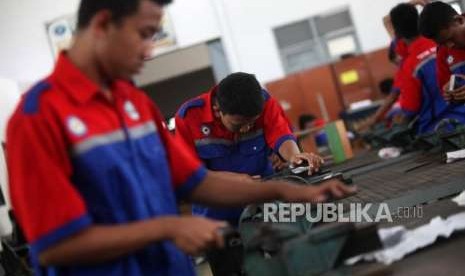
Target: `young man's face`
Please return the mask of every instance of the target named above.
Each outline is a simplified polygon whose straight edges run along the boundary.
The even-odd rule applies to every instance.
[[[254,126],[255,122],[259,117],[259,115],[258,115],[254,117],[247,117],[239,115],[235,115],[225,114],[222,112],[220,112],[220,117],[223,124],[229,131],[236,133],[246,133],[251,130]]]
[[[449,27],[440,31],[438,39],[436,39],[436,44],[443,45],[449,48],[465,49],[465,18],[460,15],[456,15],[454,20],[449,26]]]
[[[153,36],[158,31],[163,12],[162,7],[148,0],[141,0],[138,9],[136,13],[122,19],[121,23],[112,23],[104,32],[104,38],[100,40],[97,49],[97,55],[100,60],[100,64],[110,77],[130,79],[133,75],[138,73],[143,66],[144,61],[149,55],[152,49]]]

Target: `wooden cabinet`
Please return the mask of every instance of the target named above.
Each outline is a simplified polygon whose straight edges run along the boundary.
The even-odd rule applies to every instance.
[[[382,97],[381,92],[379,88],[379,83],[384,80],[388,78],[393,78],[397,69],[397,67],[389,61],[388,56],[388,48],[385,48],[365,54],[368,65],[374,84],[375,93],[378,99]]]
[[[339,119],[339,114],[350,106],[350,104],[359,101],[368,99],[375,100],[380,98],[380,94],[378,86],[379,82],[394,75],[396,68],[389,61],[387,57],[387,49],[382,49],[363,55],[348,58],[336,63],[302,71],[288,76],[282,79],[267,83],[266,87],[272,96],[276,98],[282,105],[287,115],[295,127],[297,127],[298,117],[303,114],[310,113],[327,121],[333,121]]]
[[[298,127],[298,117],[304,112],[303,105],[304,107],[302,90],[299,82],[299,78],[294,74],[282,79],[266,84],[266,87],[268,91],[273,97],[279,101],[289,119],[294,127]]]
[[[364,55],[357,56],[348,58],[333,64],[334,75],[345,107],[349,108],[352,103],[368,99],[375,99],[376,97],[374,89],[374,85],[368,64]]]
[[[330,121],[337,120],[339,117],[340,112],[344,110],[341,99],[336,87],[333,74],[330,65],[323,66],[313,69],[300,72],[297,76],[298,77],[303,96],[303,113],[311,113],[320,118]]]

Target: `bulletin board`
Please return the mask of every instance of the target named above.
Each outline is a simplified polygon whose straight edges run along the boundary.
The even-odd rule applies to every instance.
[[[52,54],[55,60],[60,52],[60,51],[68,49],[71,45],[73,41],[73,37],[76,31],[77,19],[76,15],[65,15],[50,21],[45,24],[47,34]],[[177,41],[172,21],[170,15],[166,12],[165,12],[160,25],[160,31],[154,36],[151,55],[150,58],[153,58],[157,56],[176,49],[177,47]]]
[[[76,15],[69,15],[57,18],[45,24],[47,34],[51,50],[53,57],[56,59],[60,51],[68,49],[71,45],[76,28]]]

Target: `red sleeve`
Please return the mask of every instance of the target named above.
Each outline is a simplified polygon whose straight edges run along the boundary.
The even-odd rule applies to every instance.
[[[193,154],[197,154],[196,151],[194,140],[192,137],[191,133],[188,128],[184,119],[183,119],[177,115],[175,117],[175,135],[176,139],[180,140],[186,144],[192,152]]]
[[[91,220],[87,213],[85,203],[81,196],[70,180],[72,172],[70,160],[68,154],[66,143],[60,131],[60,126],[53,124],[55,118],[40,113],[34,114],[24,114],[22,103],[9,122],[7,132],[7,157],[11,198],[14,211],[27,239],[32,245],[32,250],[38,254],[45,249],[87,227],[91,224]]]
[[[399,68],[396,72],[394,77],[393,86],[390,92],[399,93],[402,86],[402,70],[400,66]]]
[[[443,88],[449,80],[451,75],[450,69],[447,60],[448,56],[448,52],[446,48],[444,47],[439,47],[437,53],[437,57],[436,61],[437,67],[437,75],[438,83],[441,93],[444,93]]]
[[[175,138],[168,130],[166,124],[162,119],[161,114],[156,106],[150,102],[159,133],[164,143],[169,163],[172,180],[178,198],[186,198],[204,179],[206,177],[207,171],[205,167],[183,140]]]
[[[296,139],[292,132],[289,121],[286,116],[283,110],[277,101],[271,97],[266,101],[263,114],[264,118],[264,126],[265,138],[267,143],[270,148],[273,148],[275,152],[279,152],[279,148],[284,142],[288,140],[292,140],[296,141]]]
[[[395,50],[396,54],[397,54],[403,59],[407,57],[408,55],[408,46],[403,39],[396,39],[395,42]]]
[[[420,81],[414,76],[412,70],[406,70],[401,80],[401,90],[399,100],[400,106],[403,112],[410,116],[415,114],[420,111],[422,100],[422,85]]]

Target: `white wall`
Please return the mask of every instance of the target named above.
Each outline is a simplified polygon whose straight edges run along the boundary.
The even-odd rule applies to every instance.
[[[211,0],[215,2],[220,1],[226,15],[220,20],[227,21],[229,36],[233,37],[233,44],[228,47],[236,50],[236,54],[231,57],[236,59],[232,62],[233,70],[242,70],[256,73],[261,81],[268,81],[282,77],[284,73],[281,63],[272,28],[283,25],[342,7],[349,7],[363,51],[367,52],[379,48],[387,46],[389,40],[382,24],[382,17],[395,5],[402,1],[396,0],[375,1],[371,0],[337,0],[319,1],[297,0],[280,1],[276,0]]]
[[[346,6],[350,8],[363,51],[369,51],[386,46],[389,40],[383,28],[381,19],[399,0],[385,0],[381,1],[365,0],[333,0],[323,1],[291,0],[285,1],[269,0],[176,0],[167,10],[172,19],[178,42],[180,47],[187,47],[221,36],[229,62],[233,71],[248,71],[257,74],[260,80],[265,82],[282,77],[284,74],[272,31],[274,27],[289,23]],[[46,36],[44,23],[57,17],[75,12],[80,0],[0,0],[0,8],[2,15],[0,19],[0,76],[16,80],[21,87],[36,81],[49,73],[52,68],[53,60]]]
[[[48,43],[45,28],[45,23],[60,16],[73,13],[77,8],[79,0],[42,0],[38,1],[30,0],[0,0],[0,8],[2,15],[0,18],[0,76],[14,80],[22,86],[32,83],[48,74],[51,70],[53,63],[52,53]]]
[[[6,79],[0,78],[0,96],[1,94],[0,103],[0,142],[5,141],[5,133],[7,122],[9,118],[14,110],[20,98],[20,94],[18,86],[15,82]],[[7,177],[6,164],[4,159],[3,150],[0,144],[0,183],[6,199],[8,206],[10,206],[8,194]],[[1,219],[0,224],[1,226]]]
[[[14,110],[16,106],[19,101],[21,95],[20,94],[18,85],[14,81],[6,79],[0,78],[0,96],[1,94],[0,103],[0,142],[5,140],[5,130],[7,122],[10,116]]]
[[[144,86],[152,83],[161,81],[181,75],[197,71],[198,70],[210,67],[211,62],[209,56],[208,48],[206,44],[199,44],[194,46],[181,49],[178,51],[165,54],[146,62],[142,71],[135,79],[136,84],[139,86]]]
[[[218,26],[214,9],[209,0],[173,0],[174,2],[168,7],[167,11],[172,18],[178,44],[181,48],[186,47],[213,39],[217,38],[221,35]]]
[[[75,13],[78,8],[79,0],[0,0],[0,9],[2,13],[0,20],[0,76],[15,80],[19,83],[20,87],[26,87],[50,73],[54,62],[45,31],[45,23],[61,16]],[[172,19],[179,47],[185,47],[219,37],[220,33],[216,23],[215,14],[209,0],[177,0],[167,9]]]

